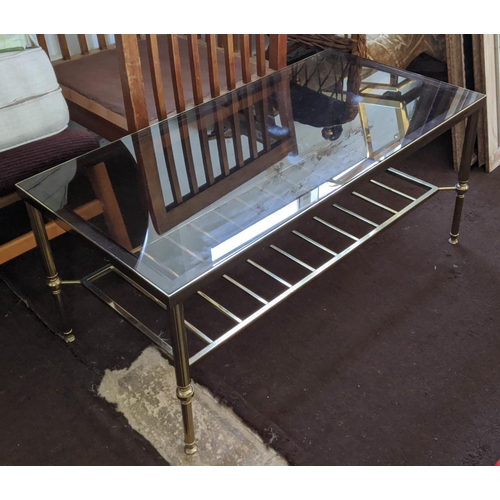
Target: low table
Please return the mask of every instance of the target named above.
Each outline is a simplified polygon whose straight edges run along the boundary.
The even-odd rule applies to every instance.
[[[328,50],[111,144],[19,183],[16,189],[25,201],[59,315],[58,331],[68,343],[76,340],[65,314],[60,287],[67,283],[58,277],[43,219],[44,215],[67,230],[73,230],[105,254],[110,264],[75,283],[84,285],[149,337],[174,364],[184,427],[185,453],[196,453],[190,366],[217,348],[297,290],[441,190],[457,191],[450,242],[456,244],[475,142],[479,112],[485,104],[484,95],[335,51]],[[440,188],[395,169],[394,165],[467,117],[467,127],[457,185]],[[169,333],[148,326],[97,286],[100,279],[110,275],[118,275],[167,312]],[[195,300],[201,309],[208,307],[207,320],[191,320],[183,305]],[[219,285],[227,291],[219,295]]]

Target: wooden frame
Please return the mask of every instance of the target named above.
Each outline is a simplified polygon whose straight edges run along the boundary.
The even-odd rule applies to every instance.
[[[478,135],[478,153],[480,165],[485,165],[486,172],[491,172],[500,165],[500,67],[499,52],[500,34],[473,35],[473,54],[474,68],[475,90],[486,94],[487,100],[486,109],[481,112]]]
[[[447,67],[448,75],[448,82],[461,87],[466,87],[463,34],[446,34],[446,40]],[[463,145],[465,134],[465,122],[462,121],[452,128],[452,144],[453,164],[455,172],[459,170]]]
[[[187,35],[189,44],[189,61],[181,61],[177,43],[179,35],[169,35],[169,56],[171,62],[172,82],[160,82],[159,57],[156,35],[125,35],[117,34],[115,37],[116,45],[107,45],[105,35],[98,35],[99,49],[90,49],[85,35],[77,35],[79,51],[76,55],[71,54],[66,35],[56,35],[63,59],[52,63],[56,65],[63,64],[67,61],[90,56],[101,50],[115,49],[118,55],[125,106],[125,117],[109,109],[61,83],[62,92],[68,103],[71,119],[108,140],[115,140],[155,122],[149,120],[145,101],[142,68],[138,48],[138,40],[146,40],[155,100],[158,110],[158,98],[163,99],[162,89],[164,84],[174,89],[176,109],[174,114],[203,101],[203,94],[200,100],[200,77],[201,67],[198,54],[198,42],[206,43],[208,51],[211,95],[207,98],[218,97],[225,86],[231,90],[242,84],[249,82],[285,66],[287,49],[287,35],[269,34],[269,47],[265,50],[264,35],[204,35],[205,41],[201,40],[202,35]],[[181,64],[190,66],[194,98],[194,103],[186,103],[183,94],[181,71]],[[227,79],[223,86],[219,80],[217,62],[217,52],[224,51]],[[256,54],[254,58],[256,71],[252,76],[250,69],[250,47],[251,37],[255,38]],[[240,58],[243,72],[241,79],[234,74],[235,57]],[[46,35],[37,35],[40,46],[48,53]],[[158,119],[166,119],[166,113],[158,114]]]

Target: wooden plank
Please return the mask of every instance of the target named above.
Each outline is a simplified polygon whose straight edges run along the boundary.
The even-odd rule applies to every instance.
[[[9,194],[2,197],[0,197],[0,209],[4,208],[10,205],[19,201],[20,201],[20,199],[19,195],[15,192]]]
[[[258,115],[260,123],[262,128],[262,132],[265,151],[271,149],[271,139],[268,130],[268,126],[271,124],[270,119],[269,96],[268,89],[265,82],[266,81],[262,81],[262,100],[257,108]]]
[[[231,96],[231,113],[229,116],[229,120],[231,125],[232,133],[232,140],[235,154],[236,166],[240,168],[244,165],[244,160],[243,153],[241,136],[242,136],[240,124],[239,112],[237,96],[233,93]]]
[[[37,247],[33,232],[29,232],[0,246],[0,265]],[[101,204],[98,200],[94,200],[74,210],[81,217],[86,220],[88,220],[101,214],[103,210]],[[65,233],[66,231],[54,221],[52,221],[46,224],[46,229],[49,239],[53,239],[58,236]]]
[[[224,131],[224,125],[225,119],[223,111],[220,105],[218,108],[214,103],[214,119],[215,117],[214,129],[216,136],[217,145],[222,175],[226,176],[230,174]]]
[[[105,50],[108,48],[105,34],[98,34],[97,37],[98,37],[98,41],[99,47],[101,50]]]
[[[71,119],[77,123],[93,131],[105,139],[112,141],[122,137],[128,133],[126,118],[118,114],[113,112],[94,101],[89,99],[73,90],[61,85],[62,92],[68,104]]]
[[[180,137],[181,135],[181,145],[187,173],[188,181],[190,188],[191,193],[195,194],[199,192],[198,182],[197,181],[196,174],[189,133],[189,128],[187,124],[185,115],[180,115],[178,118]]]
[[[269,65],[271,69],[278,70],[286,67],[287,63],[287,34],[270,34],[269,57]]]
[[[500,163],[500,146],[499,123],[499,114],[500,110],[498,92],[499,69],[498,38],[498,34],[483,34],[483,50],[482,61],[484,65],[484,71],[485,93],[487,97],[487,101],[486,110],[483,115],[485,120],[486,136],[486,172],[492,172]]]
[[[172,81],[174,96],[177,112],[183,112],[186,108],[183,89],[181,65],[177,34],[168,34],[167,36],[170,64],[171,67]]]
[[[156,158],[156,153],[151,133],[151,129],[147,128],[140,133],[132,136],[132,139],[140,174],[142,192],[154,227],[158,234],[165,232],[167,225],[167,219],[166,208]],[[132,35],[136,42],[137,42],[136,36]]]
[[[159,122],[167,118],[167,112],[163,87],[160,59],[158,46],[157,35],[155,34],[146,34],[146,40],[151,76],[153,92],[157,114]]]
[[[251,82],[252,74],[251,76],[250,55],[251,51],[250,42],[250,34],[241,34],[240,37],[240,50],[242,66],[242,78],[244,83],[247,83]]]
[[[36,35],[39,46],[44,50],[46,54],[50,57],[47,44],[46,39],[44,34],[38,34]]]
[[[208,65],[209,75],[210,88],[212,97],[218,97],[220,94],[220,89],[218,69],[217,55],[216,36],[212,34],[208,34],[205,39],[207,44]]]
[[[199,53],[198,38],[196,34],[187,34],[189,58],[193,91],[194,101],[196,105],[203,103],[204,98],[203,93],[201,77],[201,69]]]
[[[116,41],[118,60],[127,121],[129,131],[134,132],[149,126],[149,119],[147,109],[144,85],[137,38],[135,35],[121,34],[116,34]]]
[[[275,84],[279,92],[279,97],[277,101],[278,110],[280,121],[282,128],[288,130],[293,146],[294,144],[293,151],[297,156],[298,152],[298,148],[294,123],[290,89],[290,84],[288,80],[281,79],[277,84]]]
[[[463,38],[463,34],[445,34],[446,44],[448,81],[455,86],[465,87],[465,71]],[[461,121],[452,128],[452,144],[454,168],[457,172],[459,168],[465,131],[465,121]]]
[[[69,49],[66,37],[66,35],[62,34],[58,34],[57,36],[59,43],[62,55],[64,60],[69,60],[71,59],[71,55]]]
[[[132,247],[122,214],[105,164],[102,162],[87,169],[87,174],[91,183],[92,187],[97,198],[102,204],[104,218],[110,235],[115,241],[128,250],[132,250]]]
[[[162,141],[163,150],[169,178],[170,186],[172,190],[174,201],[178,204],[182,202],[183,198],[180,187],[173,151],[170,134],[169,126],[167,121],[164,121],[159,124],[160,134]]]
[[[247,100],[247,104],[243,108],[246,120],[249,145],[250,153],[252,159],[254,159],[258,156],[257,137],[255,122],[253,102],[253,94],[247,87],[246,96]]]
[[[234,90],[236,86],[235,69],[234,53],[233,38],[231,35],[225,35],[224,57],[225,59],[226,81],[228,90]]]
[[[200,147],[201,147],[204,170],[207,182],[210,185],[214,184],[214,177],[210,146],[209,142],[207,129],[206,122],[204,117],[200,115],[198,108],[196,111],[200,143]]]
[[[266,66],[265,43],[265,34],[255,34],[256,44],[257,70],[257,76],[265,76],[266,72]]]
[[[89,52],[89,50],[85,34],[79,34],[77,35],[80,47],[81,54],[84,55],[88,54]]]

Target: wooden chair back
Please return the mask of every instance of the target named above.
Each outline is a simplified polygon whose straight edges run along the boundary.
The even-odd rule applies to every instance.
[[[73,53],[70,49],[70,45],[74,46],[66,34],[57,34],[57,43],[61,52],[63,62],[64,61],[71,60],[101,50],[105,50],[109,48],[113,48],[114,44],[109,45],[105,34],[98,34],[97,37],[98,48],[93,49],[89,49],[89,45],[87,37],[89,35],[81,34],[76,35],[77,39],[77,54]],[[36,36],[40,46],[50,57],[50,53],[47,39],[45,34],[37,34]]]
[[[150,71],[158,120],[167,118],[167,108],[165,102],[163,89],[165,85],[170,85],[173,90],[176,112],[181,112],[187,109],[182,74],[182,65],[189,64],[194,105],[201,104],[205,99],[201,85],[203,68],[200,63],[200,48],[207,51],[208,71],[211,98],[220,96],[223,92],[233,90],[237,87],[237,82],[248,83],[273,71],[286,66],[287,35],[269,35],[269,44],[267,50],[265,44],[265,35],[217,35],[211,34],[203,35],[187,34],[189,61],[181,61],[178,35],[168,35],[168,51],[172,81],[163,82],[160,64],[160,57],[157,34],[146,35]],[[137,35],[115,35],[124,97],[128,130],[132,132],[147,127],[149,122]],[[222,48],[224,53],[226,81],[221,81],[219,76],[218,53]],[[235,55],[241,59],[241,75],[236,75]],[[252,37],[256,55],[251,55]]]

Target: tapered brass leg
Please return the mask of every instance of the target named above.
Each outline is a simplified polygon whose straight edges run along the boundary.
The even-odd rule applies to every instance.
[[[187,347],[187,340],[184,321],[184,314],[183,305],[180,304],[173,307],[169,312],[170,329],[177,385],[177,389],[176,394],[181,403],[181,407],[184,433],[184,447],[185,453],[190,455],[197,452],[197,448],[195,441],[194,424],[192,406],[192,398],[195,393],[191,384],[189,365],[189,357]]]
[[[61,281],[56,269],[50,245],[42,215],[37,209],[33,208],[30,204],[26,203],[27,210],[30,218],[31,225],[42,259],[46,275],[46,282],[55,300],[58,316],[58,331],[63,337],[66,342],[73,342],[75,338],[69,325],[61,293]]]
[[[449,241],[452,244],[458,244],[459,231],[463,206],[466,192],[468,191],[468,183],[474,146],[476,138],[479,112],[476,112],[468,118],[462,153],[460,169],[458,175],[458,182],[455,187],[456,193],[456,201]]]

